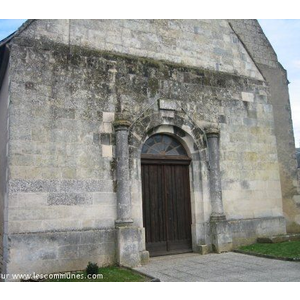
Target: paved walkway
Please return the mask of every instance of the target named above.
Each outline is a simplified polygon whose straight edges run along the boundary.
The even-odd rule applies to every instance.
[[[293,262],[276,260],[229,252],[230,253],[201,255],[193,253],[151,258],[149,264],[135,269],[166,282],[229,282],[268,282],[266,281],[280,282],[293,281],[300,282],[300,262]]]

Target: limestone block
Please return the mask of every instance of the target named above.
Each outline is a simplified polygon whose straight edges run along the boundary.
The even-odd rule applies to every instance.
[[[180,101],[173,100],[169,99],[160,99],[158,100],[159,106],[159,108],[162,110],[180,111],[181,109],[181,105]]]
[[[150,258],[149,253],[148,251],[141,251],[140,253],[140,257],[141,263],[142,265],[147,264],[148,264]]]
[[[254,94],[252,93],[246,92],[242,92],[242,99],[243,101],[252,102],[254,101]]]
[[[50,193],[47,200],[48,205],[91,205],[92,203],[92,198],[90,194],[74,193]]]
[[[112,149],[112,145],[102,145],[102,157],[107,157],[112,158],[113,156]]]
[[[106,123],[111,123],[113,122],[115,117],[115,113],[113,112],[103,112],[103,122]]]
[[[102,123],[100,127],[100,132],[103,133],[112,133],[112,123],[111,123],[105,122],[107,123]]]
[[[293,197],[293,201],[297,204],[300,205],[300,195],[294,195]]]
[[[134,227],[120,227],[116,229],[117,231],[117,260],[119,265],[129,267],[135,267],[141,264],[141,257],[139,249],[139,242],[138,244],[139,237],[138,237],[140,233],[139,229]]]
[[[82,270],[87,266],[88,261],[92,260],[102,266],[116,263],[115,248],[115,229],[109,230],[92,230],[65,232],[35,233],[19,234],[10,236],[11,242],[10,255],[11,260],[8,265],[8,269],[9,273],[47,273],[71,271]]]
[[[208,254],[209,253],[209,249],[208,245],[198,245],[197,248],[197,252],[198,252],[202,255]]]
[[[220,253],[230,251],[232,248],[232,234],[229,225],[230,224],[226,221],[220,221],[212,222],[211,220],[210,224],[211,236],[211,241],[213,249],[215,252]]]
[[[102,204],[107,204],[116,205],[116,194],[114,193],[92,193],[93,204],[97,205]]]
[[[10,196],[9,203],[9,207],[18,207],[22,208],[27,207],[34,207],[34,208],[47,205],[47,193],[15,193]]]

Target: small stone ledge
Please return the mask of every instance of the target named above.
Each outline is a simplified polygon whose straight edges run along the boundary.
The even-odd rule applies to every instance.
[[[260,243],[279,243],[283,242],[298,241],[300,240],[300,234],[288,234],[284,235],[279,235],[267,237],[263,237],[257,238],[257,242]]]

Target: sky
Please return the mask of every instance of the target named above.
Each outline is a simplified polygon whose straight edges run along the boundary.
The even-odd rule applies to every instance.
[[[300,19],[279,19],[271,20],[273,19],[264,20],[258,19],[259,22],[265,34],[269,40],[278,56],[278,60],[287,71],[288,80],[290,81],[289,88],[290,100],[291,104],[295,141],[296,147],[300,147]]]
[[[259,19],[259,22],[264,32],[274,48],[280,62],[287,71],[288,73],[288,80],[290,81],[289,88],[291,106],[296,147],[300,147],[300,19]],[[16,30],[25,20],[0,19],[0,40],[1,40]]]

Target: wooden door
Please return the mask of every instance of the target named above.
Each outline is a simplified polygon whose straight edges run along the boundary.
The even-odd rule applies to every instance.
[[[189,159],[179,160],[181,159],[170,159],[156,156],[156,159],[142,159],[142,180],[143,202],[143,217],[146,236],[146,247],[152,257],[153,256],[188,252],[192,252],[191,225],[191,211],[189,181]]]

